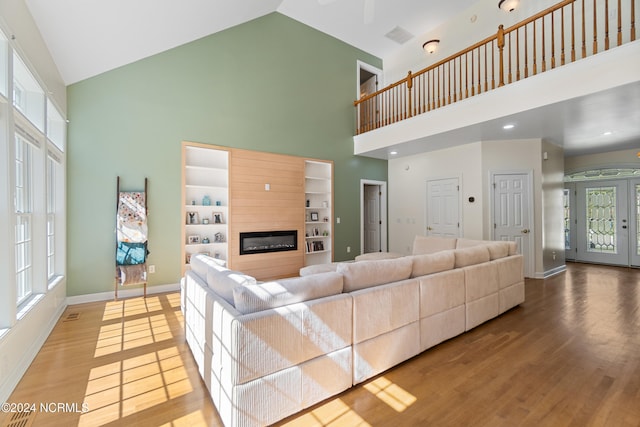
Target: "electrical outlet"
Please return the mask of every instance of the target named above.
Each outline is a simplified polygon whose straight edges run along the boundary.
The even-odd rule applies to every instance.
[[[351,251],[351,247],[349,246],[347,246],[346,251],[348,253],[352,252]]]
[[[149,274],[154,274],[155,272],[155,265],[149,265],[148,270]]]

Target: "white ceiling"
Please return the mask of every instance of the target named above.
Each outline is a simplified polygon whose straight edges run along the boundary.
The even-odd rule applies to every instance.
[[[479,0],[435,1],[431,0],[134,0],[25,0],[64,80],[68,85],[276,11],[346,42],[383,59],[391,55],[402,46],[384,36],[398,26],[416,36],[422,36]],[[528,117],[518,117],[522,121],[535,124],[527,127],[526,137],[536,137],[535,127],[544,128],[544,134],[553,135],[573,156],[585,152],[605,151],[640,146],[640,102],[636,85],[635,92],[606,91],[591,99],[599,108],[594,108],[581,114],[578,103],[570,120],[554,120],[553,109],[534,109]],[[605,119],[608,127],[625,127],[624,138],[614,142],[615,134],[608,138],[606,145],[593,140],[592,128]],[[486,122],[469,131],[473,134],[485,134]],[[419,43],[416,38],[408,43]]]
[[[478,0],[435,1],[422,0],[162,0],[25,0],[56,63],[64,81],[68,85],[118,67],[276,11],[337,38],[381,58],[390,54],[401,45],[386,38],[386,34],[398,25],[414,35],[423,35]],[[365,4],[374,6],[365,13]]]

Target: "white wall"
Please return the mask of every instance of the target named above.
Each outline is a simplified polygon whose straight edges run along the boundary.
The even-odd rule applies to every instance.
[[[564,267],[564,244],[562,231],[563,199],[562,195],[564,162],[562,148],[539,139],[522,140],[482,141],[440,150],[389,160],[388,165],[389,195],[389,251],[410,254],[415,235],[424,235],[426,226],[426,183],[427,179],[455,177],[460,177],[462,204],[462,236],[473,239],[492,239],[491,185],[489,176],[493,172],[533,172],[533,208],[534,266],[533,277],[543,278]],[[543,151],[547,151],[547,160],[543,160]],[[468,202],[473,195],[475,202]]]
[[[625,167],[640,167],[640,159],[637,154],[640,153],[640,141],[638,141],[638,148],[625,150],[607,152],[603,153],[571,157],[565,158],[565,169],[568,174],[575,172],[583,171],[591,169]]]
[[[481,160],[481,143],[474,143],[388,161],[389,199],[389,251],[407,254],[411,253],[413,240],[416,235],[424,235],[426,230],[425,216],[426,200],[426,183],[428,179],[460,177],[462,201],[462,236],[479,240],[483,235],[483,190]],[[472,203],[468,202],[469,196],[474,196],[476,201]]]
[[[523,1],[515,11],[511,13],[504,12],[497,7],[498,0],[480,0],[464,10],[453,19],[432,31],[419,35],[405,45],[402,49],[390,56],[384,58],[384,84],[387,85],[404,78],[409,70],[416,72],[464,49],[474,43],[496,34],[500,23],[508,27],[557,3],[559,1],[551,0]],[[427,56],[422,49],[422,43],[432,39],[440,39],[438,51]],[[475,22],[471,21],[472,16],[476,17]]]

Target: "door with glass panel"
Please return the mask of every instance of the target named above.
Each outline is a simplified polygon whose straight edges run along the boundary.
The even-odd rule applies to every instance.
[[[577,253],[576,252],[576,235],[575,231],[576,223],[576,190],[575,183],[566,183],[565,186],[563,195],[564,221],[563,219],[564,229],[565,253],[565,260],[576,260]]]
[[[576,224],[577,260],[597,263],[623,265],[629,265],[629,237],[630,227],[628,203],[628,180],[612,180],[610,181],[596,181],[576,183],[576,201],[577,219]]]
[[[640,266],[640,179],[633,179],[629,181],[629,188],[630,195],[629,199],[631,205],[629,210],[631,214],[630,223],[630,264],[636,266]]]

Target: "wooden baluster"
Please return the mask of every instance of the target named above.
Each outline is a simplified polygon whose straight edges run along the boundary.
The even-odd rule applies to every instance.
[[[468,60],[469,52],[466,52],[465,55],[465,98],[469,98],[469,88],[468,69],[469,65]]]
[[[498,69],[499,77],[499,87],[504,86],[504,65],[503,52],[505,43],[504,38],[504,28],[502,24],[498,27],[497,38],[497,44],[499,52],[499,71]],[[492,43],[492,73],[493,77],[492,84],[492,88],[495,88],[495,72],[493,72],[493,69],[495,65],[495,61],[493,57],[493,43]]]
[[[605,28],[605,39],[604,48],[605,50],[609,50],[610,43],[609,42],[609,21],[608,4],[608,0],[604,0],[605,2],[605,12],[604,16]]]
[[[536,50],[537,52],[537,48],[536,41],[537,43],[536,25],[534,20],[533,25],[533,53],[532,51],[533,57],[533,75],[537,75],[537,55]]]
[[[586,13],[585,8],[585,2],[586,1],[582,0],[582,53],[582,58],[586,58],[586,26],[585,17]]]
[[[555,13],[552,13],[551,16],[551,69],[555,69],[555,18],[554,20]]]
[[[542,41],[541,45],[542,57],[542,61],[541,72],[545,72],[546,70],[546,56],[545,35],[545,22],[544,15],[541,19],[542,23],[541,34]]]
[[[636,40],[635,21],[635,0],[630,0],[631,4],[631,20],[630,37],[630,41],[634,41]]]
[[[622,43],[622,21],[621,4],[621,0],[618,0],[617,5],[618,12],[617,21],[618,25],[617,38],[617,44],[619,47]]]
[[[486,43],[484,46],[484,88],[485,92],[489,90],[488,85],[488,63],[487,52],[488,48]]]
[[[469,53],[471,53],[471,96],[475,96],[475,70],[474,66],[475,62],[474,60],[475,54],[475,50],[473,50]]]
[[[437,77],[436,81],[437,91],[437,108],[440,108],[441,104],[440,97],[440,67],[442,66],[438,66],[437,69]]]
[[[481,46],[479,46],[478,49],[478,90],[477,92],[478,94],[482,93],[481,74]]]
[[[457,83],[456,62],[456,58],[452,58],[454,59],[450,62],[449,70],[450,68],[450,79],[451,77],[451,67],[453,70],[453,83],[452,102],[456,103],[457,97]]]
[[[451,74],[451,61],[450,61],[446,64],[448,65],[447,70],[447,76],[448,88],[447,90],[448,94],[447,98],[448,100],[448,104],[451,104],[452,100],[451,79],[452,81]],[[454,75],[454,91],[455,89],[455,73]]]
[[[576,58],[575,57],[575,2],[571,4],[571,62],[574,62]]]
[[[524,69],[524,77],[527,78],[529,74],[528,65],[528,38],[527,27],[525,24],[524,31],[524,39],[525,37],[524,44],[524,62],[525,60]]]
[[[459,62],[459,82],[458,86],[459,90],[459,95],[458,99],[461,100],[462,100],[463,93],[462,90],[462,56],[460,56],[459,58],[458,56]]]
[[[493,42],[491,42],[491,66],[492,64],[491,71],[491,89],[495,89],[495,51],[494,46],[495,46]]]
[[[512,33],[510,31],[508,39],[509,44],[508,51],[508,83],[512,83],[512,51],[511,53],[512,42],[511,37]]]
[[[561,11],[561,58],[560,56],[561,61],[561,65],[565,65],[565,33],[564,29],[565,27],[564,12],[564,8],[562,8]]]
[[[405,113],[405,119],[408,113],[408,117],[412,117],[413,113],[412,108],[413,108],[412,104],[413,100],[412,98],[413,80],[412,73],[409,69],[408,73],[407,80],[407,113]]]
[[[520,28],[519,27],[516,31],[516,81],[520,81],[520,51],[519,47],[520,45],[519,36],[520,32]]]
[[[597,41],[597,9],[596,0],[594,0],[593,3],[593,50],[592,54],[594,54],[594,55],[598,52]]]

